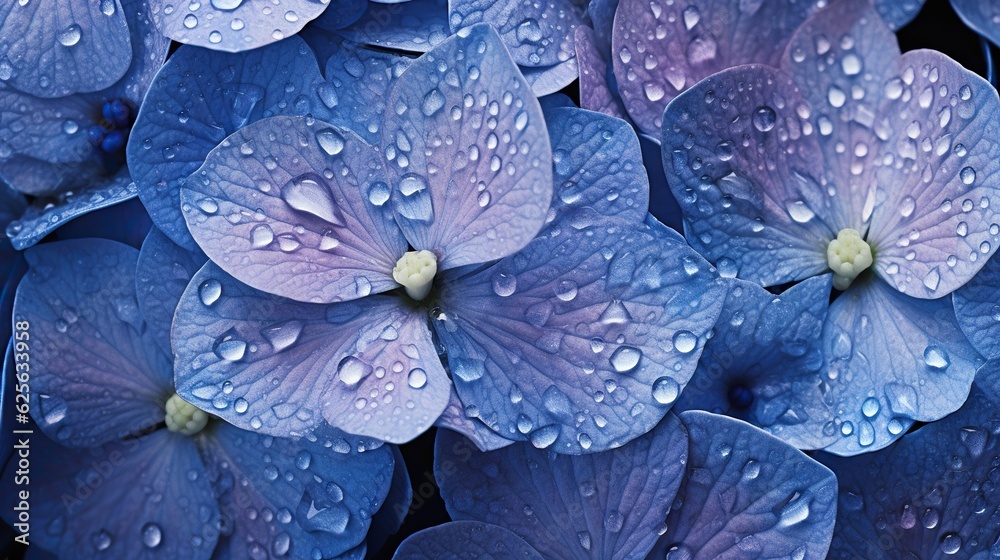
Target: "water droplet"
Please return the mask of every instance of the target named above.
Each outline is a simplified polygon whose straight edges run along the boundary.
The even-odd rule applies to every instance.
[[[446,101],[444,96],[438,89],[434,89],[424,96],[421,106],[422,113],[427,117],[431,117],[442,108]]]
[[[425,386],[427,381],[427,376],[425,371],[419,368],[415,368],[408,373],[408,385],[413,388],[419,389]]]
[[[865,417],[870,418],[875,416],[879,413],[880,407],[879,400],[873,397],[868,397],[862,404],[861,410]]]
[[[234,10],[242,4],[243,0],[211,0],[212,6],[217,9],[226,11],[230,10]]]
[[[108,549],[112,543],[112,538],[110,534],[104,530],[102,530],[92,536],[92,541],[93,545],[97,551],[103,551]]]
[[[682,330],[676,333],[673,338],[673,343],[676,350],[684,355],[694,350],[697,344],[697,336],[690,332]]]
[[[231,361],[238,361],[244,357],[247,346],[246,342],[238,339],[221,340],[216,346],[215,351],[217,356],[224,360]]]
[[[971,185],[975,182],[976,176],[975,170],[971,167],[966,166],[960,172],[960,178],[962,182],[966,185]]]
[[[302,470],[307,470],[311,463],[312,457],[310,453],[305,450],[301,450],[297,455],[295,461],[296,467]]]
[[[162,531],[158,525],[154,523],[146,523],[141,530],[143,544],[149,548],[156,548],[162,543]]]
[[[623,346],[616,349],[609,359],[610,362],[615,371],[619,373],[626,373],[636,368],[641,360],[642,354],[641,350],[630,346]]]
[[[330,191],[319,177],[311,173],[307,173],[291,181],[282,189],[281,196],[288,205],[295,210],[312,214],[331,224],[343,227],[344,221],[339,209],[336,204]]]
[[[558,425],[548,425],[532,432],[529,438],[533,446],[540,449],[546,448],[552,445],[557,439],[560,432],[560,429]]]
[[[804,521],[808,518],[810,512],[809,507],[809,500],[804,497],[798,497],[784,506],[780,512],[778,526],[784,528],[789,527]]]
[[[677,398],[680,392],[680,386],[673,378],[664,376],[657,379],[652,386],[652,397],[660,404],[667,405],[673,403]]]
[[[612,511],[607,517],[604,522],[604,526],[607,531],[611,533],[617,533],[621,531],[624,523],[624,516],[618,511]]]
[[[859,57],[853,53],[849,53],[841,60],[841,65],[844,73],[849,76],[853,76],[859,74],[862,69],[862,63]]]
[[[345,146],[345,137],[338,131],[331,128],[326,128],[316,132],[316,138],[317,142],[325,153],[331,156],[335,156],[342,152]]]
[[[924,352],[924,360],[926,365],[930,368],[936,370],[943,370],[948,368],[950,364],[950,357],[945,349],[935,346],[928,346]]]
[[[537,42],[541,40],[543,35],[541,28],[537,20],[533,18],[528,18],[518,25],[516,29],[516,37],[519,42]]]
[[[80,41],[82,34],[80,26],[76,24],[71,24],[60,33],[57,38],[60,44],[66,47],[70,47],[76,45]]]
[[[191,29],[197,27],[198,23],[198,18],[193,14],[188,14],[183,20],[183,24],[186,28]]]
[[[348,356],[342,360],[338,367],[338,374],[342,382],[349,386],[355,385],[370,374],[373,370],[372,366],[353,356]]]
[[[399,201],[397,209],[400,215],[408,219],[427,222],[432,221],[434,216],[432,201],[427,182],[421,175],[413,174],[406,174],[400,180],[399,191],[403,196]]]
[[[563,301],[566,302],[572,301],[576,296],[578,292],[578,288],[576,283],[570,280],[564,280],[559,282],[555,289],[555,293],[558,298]]]
[[[685,26],[687,30],[691,30],[700,20],[700,13],[695,6],[690,6],[684,10],[683,14],[683,18]]]
[[[374,183],[373,183],[368,192],[368,197],[371,204],[380,207],[384,205],[389,200],[391,192],[389,186],[384,182],[379,181]]]
[[[210,306],[216,302],[221,295],[222,291],[221,283],[214,279],[208,279],[201,284],[199,288],[199,295],[202,302],[205,306]]]
[[[298,339],[304,327],[304,322],[292,319],[261,330],[262,336],[270,343],[276,352],[284,350],[294,344]]]
[[[756,129],[762,132],[767,132],[774,128],[776,121],[776,115],[774,110],[770,107],[766,106],[762,106],[755,110],[752,117],[752,121]]]
[[[802,201],[798,201],[788,204],[786,208],[790,217],[797,223],[807,223],[815,216],[814,212]]]
[[[250,235],[251,246],[254,248],[262,248],[270,244],[274,239],[273,230],[266,224],[261,224],[252,228]]]
[[[960,536],[953,532],[943,535],[940,541],[940,548],[943,553],[949,555],[957,554],[960,550],[962,545],[962,541]]]
[[[498,296],[507,297],[511,295],[515,292],[517,284],[515,276],[501,273],[493,275],[492,286],[494,291]]]

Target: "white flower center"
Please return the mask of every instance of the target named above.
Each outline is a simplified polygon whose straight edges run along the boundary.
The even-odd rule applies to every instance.
[[[436,256],[430,251],[422,250],[406,252],[398,261],[393,271],[393,278],[406,289],[407,294],[414,300],[422,300],[429,294],[437,269],[437,263]]]
[[[861,236],[859,232],[850,228],[845,228],[839,232],[836,239],[830,241],[827,250],[828,265],[834,273],[833,286],[839,290],[846,290],[857,276],[872,265],[873,258],[870,246]]]
[[[194,435],[201,431],[207,424],[209,419],[209,415],[181,398],[178,394],[174,394],[167,401],[165,407],[166,411],[165,420],[168,429],[173,432],[178,432],[189,436]]]

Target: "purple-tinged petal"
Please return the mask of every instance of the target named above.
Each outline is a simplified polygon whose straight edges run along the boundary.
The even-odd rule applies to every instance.
[[[388,445],[392,450],[394,462],[392,477],[388,493],[377,512],[372,516],[370,525],[365,542],[368,551],[372,553],[380,552],[390,537],[398,532],[410,511],[413,495],[413,490],[406,464],[398,446]]]
[[[39,434],[31,438],[31,485],[30,489],[31,543],[46,548],[62,559],[127,558],[209,560],[218,538],[219,507],[193,439],[165,430],[158,430],[151,434],[90,449],[67,449],[54,444]],[[14,492],[5,493],[3,514],[8,523],[12,522]],[[15,463],[10,463],[4,473],[4,487],[14,488]]]
[[[1000,44],[1000,26],[996,22],[996,18],[1000,17],[1000,5],[988,0],[951,0],[951,5],[956,13],[968,27],[977,33],[984,36],[995,44]]]
[[[231,515],[232,532],[226,542],[231,558],[288,557],[296,558],[337,557],[364,542],[371,520],[370,514],[379,509],[388,492],[393,474],[393,451],[387,446],[346,438],[336,430],[325,428],[298,440],[267,436],[245,431],[223,422],[215,422],[199,442],[208,467],[208,474],[225,515]]]
[[[18,289],[14,310],[14,320],[29,322],[30,351],[15,355],[17,362],[30,364],[32,393],[31,412],[42,429],[55,440],[72,447],[89,447],[127,436],[164,421],[163,404],[172,392],[171,365],[146,329],[135,295],[135,270],[138,253],[135,249],[113,241],[89,239],[46,244],[32,248],[25,254],[31,268]]]
[[[894,445],[878,452],[847,458],[818,454],[817,458],[832,469],[838,477],[840,494],[837,523],[829,558],[833,560],[847,560],[861,557],[876,560],[903,558],[971,558],[977,560],[996,558],[1000,548],[1000,505],[995,498],[996,467],[1000,454],[1000,442],[996,429],[1000,421],[1000,373],[996,362],[989,362],[979,373],[968,400],[958,412],[907,435]]]
[[[318,96],[316,84],[322,79],[313,52],[301,39],[294,37],[274,45],[241,54],[225,54],[192,47],[180,47],[157,75],[139,112],[126,149],[129,169],[139,189],[140,196],[155,224],[176,243],[190,250],[197,248],[184,223],[179,198],[179,184],[201,166],[208,153],[232,133],[249,123],[273,115],[311,115],[321,119],[329,115]]]
[[[650,558],[663,558],[664,554],[697,560],[740,560],[750,558],[799,558],[803,560],[819,560],[825,558],[833,533],[837,502],[836,478],[828,469],[792,447],[750,425],[728,417],[700,411],[686,411],[679,416],[691,437],[686,479],[678,495],[677,504],[666,521],[667,532],[661,536]]]
[[[396,80],[413,60],[406,57],[365,48],[343,40],[332,34],[311,30],[303,35],[317,52],[324,70],[325,82],[319,85],[319,97],[331,113],[330,122],[349,128],[373,145],[380,145],[383,119],[389,95]]]
[[[241,52],[267,45],[298,33],[306,23],[320,16],[328,7],[335,10],[339,7],[328,0],[276,0],[269,6],[250,0],[216,0],[208,2],[180,3],[175,4],[169,0],[149,0],[154,20],[161,33],[178,42],[217,51]]]
[[[201,252],[190,252],[175,244],[157,228],[152,227],[140,248],[135,275],[135,286],[139,308],[147,323],[147,329],[165,354],[172,356],[170,341],[170,332],[174,314],[177,305],[192,276],[205,264],[207,257]]]
[[[562,63],[541,67],[524,66],[519,68],[526,82],[530,85],[533,92],[539,97],[553,94],[567,87],[578,78],[579,71],[575,57]]]
[[[448,21],[448,0],[413,0],[404,3],[390,4],[368,3],[368,9],[360,19],[348,28],[341,31],[343,36],[353,41],[379,47],[414,52],[426,52],[447,38],[451,33]]]
[[[451,385],[435,352],[424,314],[409,310],[393,296],[374,296],[350,302],[328,305],[301,303],[260,292],[240,283],[209,263],[193,277],[178,306],[172,331],[177,387],[182,397],[241,428],[281,437],[300,436],[325,420],[348,432],[396,442],[409,441],[430,427],[447,404]]]
[[[889,27],[894,30],[902,28],[917,16],[923,6],[925,0],[873,0],[872,3],[879,14]],[[955,0],[951,4],[956,5]]]
[[[703,78],[721,70],[746,63],[760,63],[777,66],[783,48],[795,29],[824,3],[813,0],[794,2],[770,2],[729,0],[708,4],[695,0],[687,0],[677,3],[666,0],[620,0],[615,18],[612,43],[612,63],[618,84],[618,90],[631,117],[643,131],[654,136],[659,136],[663,110],[673,98]]]
[[[394,555],[392,560],[545,560],[542,556],[516,534],[500,526],[472,521],[455,521],[429,528],[412,535],[402,542]]]
[[[805,200],[809,212],[814,212],[837,229],[852,228],[864,235],[868,230],[874,206],[885,193],[878,193],[878,188],[896,188],[899,180],[885,178],[894,165],[903,165],[897,158],[887,165],[882,159],[882,151],[895,132],[901,132],[904,125],[893,128],[879,107],[890,93],[886,78],[895,72],[899,51],[895,37],[873,10],[867,0],[845,0],[832,4],[801,26],[789,42],[781,62],[782,69],[793,78],[798,94],[793,98],[775,100],[770,106],[781,112],[777,104],[783,101],[788,107],[783,111],[789,114],[794,110],[801,120],[798,124],[804,138],[798,138],[786,148],[800,150],[805,142],[820,149],[818,154],[812,146],[806,155],[812,158],[812,180],[816,182],[814,200]]]
[[[977,351],[987,358],[992,359],[1000,357],[1000,308],[1000,259],[991,259],[968,283],[954,292],[952,297],[958,324]]]
[[[392,275],[393,268],[408,246],[395,222],[388,203],[390,190],[378,151],[351,131],[308,117],[272,117],[252,123],[234,133],[208,154],[204,165],[181,185],[181,203],[189,231],[209,258],[239,280],[255,288],[300,301],[318,303],[350,300],[399,287]]]
[[[576,456],[558,455],[521,443],[488,453],[478,452],[470,442],[453,433],[443,430],[438,433],[435,452],[435,475],[450,515],[457,520],[472,520],[496,524],[516,533],[547,559],[609,559],[642,558],[653,546],[683,478],[688,455],[688,433],[675,415],[669,415],[650,432],[616,449]]]
[[[470,417],[469,412],[476,413],[475,409],[469,410],[463,405],[456,392],[452,389],[448,405],[436,421],[434,425],[460,433],[474,443],[480,451],[490,451],[504,447],[516,441],[504,438],[492,430],[474,415]]]
[[[334,0],[333,2],[329,2],[327,8],[313,21],[313,25],[319,28],[329,31],[338,31],[354,23],[363,16],[369,4],[364,0]]]
[[[546,124],[549,131],[553,154],[555,191],[551,208],[563,219],[570,213],[594,212],[630,223],[639,224],[646,218],[649,200],[649,188],[638,139],[628,123],[610,116],[576,108],[560,108],[546,112]]]
[[[827,397],[838,413],[837,432],[841,438],[825,450],[840,455],[852,455],[880,449],[900,437],[914,420],[934,421],[954,411],[965,401],[981,359],[960,329],[950,299],[920,300],[901,294],[875,277],[852,285],[831,304],[823,334]]]
[[[898,72],[886,82],[886,94],[878,114],[887,118],[893,134],[877,153],[877,161],[895,161],[877,174],[878,185],[887,187],[886,192],[877,191],[868,239],[876,256],[875,265],[880,277],[904,293],[920,298],[937,298],[948,294],[971,279],[1000,245],[1000,146],[993,140],[1000,135],[1000,99],[992,85],[938,52],[924,50],[905,53],[899,61]]]
[[[34,245],[43,238],[68,222],[85,214],[121,203],[136,197],[139,192],[125,170],[112,178],[95,183],[89,188],[56,195],[54,203],[51,199],[37,199],[19,219],[10,223],[7,228],[7,233],[14,247],[21,250]]]
[[[397,117],[388,120],[383,135],[383,148],[393,180],[392,205],[398,222],[411,246],[418,250],[429,250],[437,254],[439,269],[491,261],[513,253],[528,243],[542,226],[552,196],[551,151],[541,108],[494,30],[482,24],[450,38],[414,62],[399,79],[388,104]]]
[[[170,39],[159,32],[154,23],[150,3],[146,0],[120,0],[128,24],[133,54],[130,65],[122,78],[106,91],[98,92],[104,102],[117,98],[130,100],[136,108],[141,105],[146,92],[155,75],[162,66],[167,57],[170,45]]]
[[[819,341],[827,311],[831,288],[831,274],[805,280],[776,296],[749,282],[733,280],[712,338],[707,342],[696,372],[681,395],[675,410],[701,410],[728,415],[755,425],[787,443],[802,450],[822,448],[834,442],[834,411],[825,403],[821,373],[823,363],[822,346]]]
[[[663,114],[662,159],[668,182],[684,214],[685,235],[692,246],[714,264],[729,259],[741,278],[768,286],[805,278],[828,271],[826,247],[842,227],[852,227],[853,223],[828,222],[836,200],[828,195],[816,163],[823,160],[814,133],[806,137],[800,107],[801,94],[785,74],[765,66],[751,65],[726,70],[705,79],[676,98]],[[779,97],[783,104],[773,102]]]
[[[109,87],[125,74],[133,55],[125,13],[119,0],[106,0],[102,2],[60,2],[56,0],[41,0],[32,2],[6,2],[0,9],[0,78],[8,85],[32,95],[43,97],[63,97],[74,93],[95,91]]]
[[[516,63],[528,67],[539,67],[550,66],[565,62],[575,56],[574,39],[575,28],[586,23],[585,11],[580,3],[569,0],[553,0],[535,3],[516,0],[452,0],[448,2],[449,20],[453,31],[484,23],[494,27]]]
[[[579,76],[580,104],[582,108],[602,113],[625,120],[630,120],[621,101],[616,92],[612,92],[608,80],[609,67],[607,62],[598,49],[594,30],[586,26],[581,26],[576,29],[575,43],[576,58],[579,69]]]
[[[551,225],[524,250],[486,269],[460,269],[441,276],[440,309],[433,325],[447,353],[453,379],[463,404],[476,409],[479,418],[505,438],[525,440],[560,453],[578,454],[614,448],[648,431],[665,415],[694,371],[707,335],[720,313],[724,290],[708,266],[672,229],[607,221],[594,213],[579,213]]]

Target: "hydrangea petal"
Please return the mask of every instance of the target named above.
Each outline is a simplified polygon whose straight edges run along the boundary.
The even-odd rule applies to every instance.
[[[31,334],[30,356],[22,356],[26,364],[30,358],[32,399],[31,412],[47,435],[64,444],[76,447],[94,446],[135,433],[163,421],[163,405],[173,389],[169,361],[146,330],[136,299],[134,279],[138,252],[131,247],[108,240],[88,239],[46,244],[32,248],[25,254],[31,268],[19,287],[15,301],[14,321],[29,321]]]
[[[958,412],[907,435],[893,446],[874,453],[847,458],[818,454],[818,458],[837,474],[840,494],[837,524],[829,559],[844,560],[860,557],[884,560],[892,558],[944,558],[950,556],[983,560],[996,557],[1000,547],[1000,505],[991,497],[999,451],[996,427],[1000,419],[1000,376],[996,362],[989,362],[979,373],[968,400]]]
[[[724,287],[716,282],[709,266],[671,230],[610,222],[585,214],[554,224],[519,253],[485,269],[461,269],[441,275],[440,310],[433,325],[447,352],[452,376],[463,404],[476,407],[480,419],[505,438],[531,441],[537,446],[572,454],[599,451],[620,445],[651,429],[669,409],[693,373],[707,334],[719,315]]]
[[[530,85],[533,92],[540,97],[556,93],[572,84],[578,78],[579,72],[575,57],[563,63],[541,67],[532,67],[528,66],[520,67],[521,72],[526,82]]]
[[[111,179],[94,184],[89,188],[57,195],[54,203],[47,199],[36,200],[22,216],[8,225],[7,232],[14,247],[21,250],[34,245],[43,238],[68,222],[88,213],[124,202],[137,197],[138,189],[124,170]]]
[[[407,467],[398,446],[390,446],[393,453],[394,465],[389,491],[377,512],[372,517],[365,543],[367,549],[374,553],[381,551],[390,537],[398,532],[409,513],[413,497],[413,489],[411,484]]]
[[[587,4],[587,13],[592,23],[596,41],[596,45],[600,52],[611,53],[613,30],[614,32],[614,20],[619,4],[619,0],[593,0]]]
[[[382,123],[389,95],[396,80],[409,65],[413,59],[397,55],[368,49],[342,41],[336,43],[331,35],[323,38],[326,56],[320,55],[324,68],[325,83],[320,85],[319,93],[322,101],[331,111],[330,122],[348,127],[372,145],[381,145]],[[318,52],[317,43],[321,38],[310,32],[306,37]]]
[[[806,200],[808,208],[839,229],[854,228],[863,235],[867,232],[874,205],[879,199],[876,190],[878,186],[896,188],[897,180],[881,185],[892,166],[882,169],[881,153],[895,131],[880,107],[889,92],[886,79],[895,72],[899,51],[895,36],[871,7],[869,0],[845,0],[834,3],[811,18],[796,31],[786,50],[780,66],[795,80],[798,96],[787,101],[789,114],[794,109],[799,115],[802,135],[819,147],[821,154],[814,154],[813,168],[823,169],[822,175],[815,176],[816,200]],[[804,139],[796,139],[793,147],[802,147]]]
[[[328,1],[327,7],[313,22],[314,26],[330,31],[338,31],[354,23],[363,16],[369,4],[364,0],[333,0],[332,2]]]
[[[824,559],[832,537],[837,508],[836,478],[828,469],[792,447],[750,425],[728,417],[700,411],[687,411],[679,415],[690,435],[690,446],[685,483],[678,494],[679,507],[672,510],[666,522],[667,532],[661,536],[650,558],[662,558],[665,553],[698,559],[739,560],[749,558],[800,558],[804,560]]]
[[[262,119],[238,130],[207,155],[204,165],[181,185],[181,205],[191,234],[209,257],[230,274],[252,287],[296,300],[319,303],[349,300],[399,287],[392,275],[393,268],[408,246],[395,222],[389,204],[389,189],[379,153],[351,131],[308,117],[278,117]]]
[[[394,555],[392,560],[544,560],[541,555],[514,533],[500,526],[472,521],[455,521],[429,528],[412,535],[402,542]]]
[[[650,432],[617,449],[576,456],[557,455],[522,442],[490,453],[478,452],[470,442],[449,431],[438,431],[435,453],[435,475],[450,515],[457,520],[472,520],[495,524],[510,529],[526,541],[545,558],[613,559],[642,558],[653,546],[683,478],[688,454],[687,432],[676,416],[669,415]]]
[[[369,3],[367,11],[357,22],[342,31],[343,36],[354,41],[374,46],[413,52],[426,52],[447,38],[451,33],[448,20],[448,0],[411,0],[403,3],[389,4]]]
[[[833,443],[837,437],[833,432],[834,411],[825,403],[821,373],[823,359],[820,339],[831,290],[831,274],[805,280],[776,296],[749,282],[733,280],[712,338],[707,342],[697,369],[675,406],[677,410],[701,410],[729,415],[754,425],[795,447],[802,449],[817,449]]]
[[[827,222],[834,200],[821,185],[822,177],[816,177],[816,162],[823,159],[814,135],[803,136],[801,116],[796,112],[801,94],[786,75],[768,67],[751,65],[728,69],[705,79],[676,98],[663,114],[662,158],[667,180],[683,212],[685,235],[693,247],[712,262],[732,261],[741,278],[768,286],[801,279],[828,271],[826,246],[845,224]],[[773,101],[776,97],[786,101],[782,106]]]
[[[649,200],[649,189],[638,139],[628,123],[610,116],[576,108],[558,108],[546,112],[546,121],[553,150],[555,191],[551,208],[559,213],[596,211],[602,215],[638,224],[646,217]]]
[[[951,0],[951,5],[956,13],[968,27],[977,33],[984,36],[995,44],[1000,44],[1000,26],[996,25],[994,18],[1000,16],[1000,6],[988,0]]]
[[[448,4],[450,24],[453,31],[483,23],[493,25],[517,64],[529,67],[542,67],[564,63],[575,56],[574,39],[575,28],[585,24],[585,13],[581,4],[570,0],[554,0],[533,3],[516,0],[451,0]]]
[[[879,449],[898,439],[914,420],[927,421],[936,420],[956,410],[965,400],[980,360],[958,325],[950,299],[920,300],[903,295],[877,279],[873,278],[866,282],[855,283],[831,304],[823,334],[829,400],[839,412],[839,441],[825,449],[839,455],[851,455]]]
[[[602,113],[625,120],[630,120],[617,93],[612,91],[608,82],[609,65],[598,49],[594,30],[585,26],[581,26],[576,29],[575,43],[576,57],[579,70],[580,107]]]
[[[219,508],[194,441],[189,437],[164,430],[159,430],[137,439],[130,439],[95,448],[67,450],[38,435],[31,439],[31,499],[31,545],[41,545],[61,559],[117,558],[148,558],[209,560],[218,538]],[[4,486],[13,489],[14,466],[12,462],[4,472]],[[13,510],[11,502],[4,507],[4,519]],[[14,500],[14,492],[5,493],[4,501]]]
[[[140,106],[147,90],[155,75],[162,66],[167,57],[170,45],[170,39],[159,32],[155,25],[150,3],[145,0],[120,0],[128,24],[132,49],[132,59],[127,71],[114,85],[95,95],[102,95],[102,102],[116,98],[127,99],[136,107]]]
[[[924,4],[924,0],[873,0],[874,7],[882,18],[891,29],[896,30],[902,28],[917,16]]]
[[[92,151],[86,129],[93,119],[95,110],[99,110],[88,96],[75,95],[57,99],[44,99],[25,94],[9,87],[0,87],[0,102],[6,108],[0,116],[0,140],[6,160],[15,154],[60,164],[76,164],[89,161]],[[47,194],[47,192],[22,187],[18,182],[11,182],[12,187],[28,194]],[[4,173],[5,178],[10,178],[11,173]]]
[[[474,413],[475,409],[467,410],[453,388],[448,405],[437,420],[435,426],[445,428],[462,434],[476,445],[480,451],[491,451],[512,444],[515,440],[503,438],[475,416],[470,416],[469,411]]]
[[[324,420],[348,432],[396,442],[408,441],[430,427],[447,404],[450,384],[432,345],[424,316],[405,307],[393,296],[373,296],[355,301],[329,305],[300,303],[254,290],[225,274],[211,262],[195,275],[178,305],[172,332],[178,393],[187,400],[206,409],[241,428],[278,436],[300,436]]]
[[[67,3],[54,0],[37,0],[33,2],[7,2],[0,9],[0,78],[15,89],[42,97],[60,97],[79,92],[96,91],[110,86],[126,72],[132,58],[128,26],[122,4],[117,0],[106,0],[99,2]]]
[[[131,133],[126,151],[129,169],[139,189],[139,195],[156,225],[176,243],[192,251],[197,247],[184,225],[179,198],[179,187],[182,181],[201,166],[207,154],[233,132],[251,122],[273,115],[311,115],[321,119],[328,116],[315,87],[321,78],[313,52],[300,38],[293,37],[274,45],[240,54],[225,54],[192,47],[180,47],[170,58],[151,85]]]
[[[876,161],[895,161],[878,175],[878,184],[888,187],[885,197],[878,191],[868,240],[877,256],[875,266],[881,277],[902,292],[918,298],[936,298],[948,294],[971,279],[1000,245],[1000,145],[993,141],[1000,133],[1000,99],[992,85],[943,55],[932,51],[913,51],[901,56],[896,74],[886,84],[886,95],[877,115],[886,115],[893,134],[877,153]],[[899,99],[893,99],[896,95],[895,85],[900,85]]]
[[[212,0],[208,2],[180,3],[176,5],[169,0],[149,0],[152,7],[153,17],[160,32],[175,41],[217,51],[241,52],[267,45],[298,33],[306,23],[320,16],[327,8],[336,9],[329,0],[272,0],[267,8],[263,10],[261,3],[250,0]]]
[[[139,308],[146,320],[148,330],[165,355],[172,355],[170,340],[170,332],[174,314],[178,303],[192,276],[205,264],[207,257],[201,252],[190,252],[175,244],[157,228],[151,228],[140,249],[135,276],[135,286]]]
[[[411,245],[418,250],[432,250],[438,257],[439,270],[503,258],[527,244],[541,227],[552,195],[551,153],[541,108],[494,30],[482,24],[450,38],[413,63],[399,79],[388,104],[397,117],[389,120],[383,134],[383,148],[393,180],[392,204],[398,222]]]
[[[1000,259],[991,259],[968,283],[953,293],[953,302],[958,323],[963,331],[977,351],[989,359],[1000,358],[1000,323],[997,319],[1000,315],[1000,297],[998,297],[997,288],[1000,284]]]
[[[721,70],[746,63],[762,63],[776,67],[783,48],[795,29],[824,3],[813,0],[774,3],[770,2],[729,0],[707,4],[703,1],[689,0],[677,3],[667,0],[621,0],[615,17],[612,41],[612,62],[620,94],[630,116],[643,131],[654,136],[659,136],[663,110],[674,97],[703,78]]]
[[[209,475],[223,511],[234,513],[232,530],[226,543],[233,558],[279,557],[287,555],[294,558],[337,557],[364,542],[371,521],[370,514],[380,507],[389,490],[394,466],[393,452],[387,445],[368,449],[368,443],[345,439],[339,431],[324,428],[302,439],[275,438],[246,431],[219,421],[201,442],[201,448],[207,459]]]

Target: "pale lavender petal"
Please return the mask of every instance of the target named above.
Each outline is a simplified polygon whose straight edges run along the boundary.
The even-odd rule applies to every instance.
[[[440,269],[495,260],[518,250],[531,240],[543,224],[552,194],[551,152],[540,106],[496,33],[487,25],[478,25],[454,36],[414,62],[401,76],[387,104],[394,113],[383,133],[383,148],[393,180],[392,205],[404,234],[415,249],[435,251]]]
[[[208,154],[204,165],[181,185],[181,203],[189,231],[211,260],[243,282],[260,290],[301,301],[323,303],[353,299],[398,288],[391,271],[408,247],[393,218],[389,203],[390,188],[378,152],[353,132],[310,117],[271,117],[251,124],[234,133]]]

